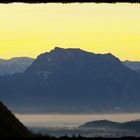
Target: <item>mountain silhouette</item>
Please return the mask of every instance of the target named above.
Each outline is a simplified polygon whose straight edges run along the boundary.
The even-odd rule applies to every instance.
[[[97,120],[99,121],[94,121],[88,122],[80,126],[80,128],[107,128],[105,129],[110,128],[116,128],[120,127],[121,123],[117,122],[115,122],[107,120]]]
[[[0,103],[0,137],[30,137],[32,136],[31,132],[26,129],[23,125],[23,124],[19,122],[19,121],[7,108],[1,101]]]
[[[139,73],[140,75],[140,62],[138,61],[131,61],[125,60],[127,61],[123,61],[123,64],[129,68]]]
[[[106,54],[96,54],[84,51],[80,49],[65,49],[57,47],[52,50],[43,54],[39,55],[35,61],[21,74],[14,74],[10,76],[0,76],[0,89],[2,94],[0,96],[12,109],[25,111],[46,112],[72,112],[76,113],[85,112],[104,112],[108,111],[113,112],[130,112],[139,111],[140,107],[139,98],[140,100],[140,85],[139,87],[140,79],[140,75],[127,67],[123,65],[121,61],[110,53]]]
[[[79,128],[92,128],[90,129],[95,128],[103,128],[107,130],[108,129],[117,129],[121,131],[124,130],[132,130],[138,133],[140,132],[140,120],[136,120],[124,122],[115,122],[107,120],[96,120],[98,121],[93,121],[84,123],[83,125],[79,126]]]
[[[9,59],[10,60],[0,59],[0,75],[12,74],[16,73],[20,73],[24,72],[29,65],[31,65],[34,60],[34,59],[26,57],[16,57]]]

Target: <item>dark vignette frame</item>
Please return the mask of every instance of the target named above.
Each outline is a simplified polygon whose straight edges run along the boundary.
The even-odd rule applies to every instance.
[[[4,4],[16,2],[31,3],[73,3],[77,2],[80,3],[84,3],[88,2],[89,4],[89,2],[102,3],[116,3],[120,2],[133,3],[140,3],[140,0],[0,0],[0,3],[6,3]]]

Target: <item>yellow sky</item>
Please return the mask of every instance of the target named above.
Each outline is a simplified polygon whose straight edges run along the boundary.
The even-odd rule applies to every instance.
[[[56,46],[67,48],[79,48],[97,53],[107,53],[109,52],[120,58],[122,60],[128,59],[129,60],[140,60],[140,4],[104,4],[86,3],[80,4],[76,3],[72,4],[31,4],[15,3],[13,4],[1,4],[0,7],[0,58],[9,58],[17,56],[24,56],[35,57],[41,53],[48,51],[52,49]]]

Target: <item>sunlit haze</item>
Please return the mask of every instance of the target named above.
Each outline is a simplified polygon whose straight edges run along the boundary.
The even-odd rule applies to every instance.
[[[31,115],[23,114],[16,114],[17,119],[18,118],[28,126],[33,126],[46,127],[76,127],[81,125],[85,123],[85,122],[92,121],[100,120],[104,120],[104,119],[113,121],[118,122],[124,122],[134,120],[136,120],[140,118],[140,113],[127,114],[127,113],[125,114],[83,114],[79,115],[73,114],[69,115],[59,114],[55,115],[47,114],[40,114],[42,115],[36,114]]]
[[[140,4],[129,4],[125,3],[119,4],[104,4],[86,3],[80,4],[76,3],[70,4],[32,4],[14,3],[12,4],[1,4],[0,7],[0,58],[4,58],[6,59],[17,56],[24,56],[35,57],[41,53],[52,50],[56,46],[64,48],[80,48],[91,52],[100,53],[107,53],[109,52],[120,58],[122,60],[128,59],[129,60],[140,60]]]

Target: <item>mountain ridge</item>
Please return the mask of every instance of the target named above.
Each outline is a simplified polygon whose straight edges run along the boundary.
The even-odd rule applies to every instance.
[[[11,74],[20,73],[24,72],[29,65],[31,65],[34,60],[34,59],[27,57],[14,57],[10,59],[0,59],[0,75],[4,75]]]
[[[140,74],[140,61],[133,61],[125,60],[127,61],[123,61],[123,64],[134,71],[135,71]]]
[[[121,61],[116,57],[111,54],[96,54],[84,51],[80,49],[65,49],[56,47],[54,50],[45,53],[38,56],[36,60],[21,74],[16,74],[9,76],[0,77],[0,88],[2,92],[1,98],[13,108],[16,108],[16,110],[26,110],[30,109],[41,110],[46,112],[50,111],[55,112],[101,112],[107,111],[116,112],[131,112],[139,110],[140,89],[139,85],[140,81],[140,75],[123,65]],[[26,106],[24,103],[26,100]]]
[[[96,120],[98,121],[93,121],[85,123],[82,125],[78,127],[81,128],[92,128],[90,129],[95,128],[102,128],[109,129],[107,128],[111,129],[115,129],[126,130],[124,129],[129,130],[133,130],[137,132],[140,132],[140,120],[135,120],[124,122],[117,122],[106,120]]]
[[[121,123],[107,120],[96,120],[98,121],[94,121],[88,122],[78,127],[83,128],[94,128],[92,127],[96,128],[94,127],[99,128],[97,127],[101,128],[99,127],[104,128],[102,127],[109,128],[113,128],[120,127],[118,126],[122,124]]]

